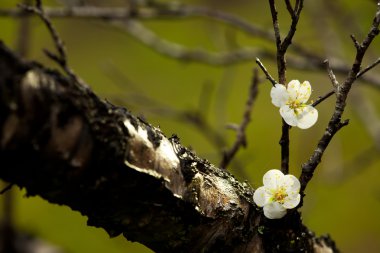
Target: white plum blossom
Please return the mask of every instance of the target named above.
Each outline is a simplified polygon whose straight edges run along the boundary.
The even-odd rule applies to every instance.
[[[286,210],[294,208],[299,204],[300,200],[300,182],[295,176],[291,175],[284,175],[281,171],[276,169],[272,169],[265,173],[263,177],[263,182],[264,186],[259,187],[254,193],[253,199],[257,206],[263,207],[264,214],[267,218],[272,219],[279,219],[285,216]]]
[[[280,108],[280,113],[282,117],[287,124],[291,126],[296,126],[302,129],[306,129],[314,125],[318,118],[318,112],[313,106],[306,104],[310,97],[311,93],[311,86],[309,82],[305,80],[302,84],[297,80],[293,80],[289,82],[287,87],[281,84],[276,84],[271,90],[270,94],[272,99],[272,103],[276,106]]]

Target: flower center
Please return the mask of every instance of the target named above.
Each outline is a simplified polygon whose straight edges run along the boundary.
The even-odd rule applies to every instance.
[[[284,204],[285,200],[285,198],[289,195],[286,192],[285,188],[284,187],[280,187],[273,195],[274,201],[275,201],[281,204]]]
[[[300,105],[299,101],[295,100],[293,101],[288,101],[287,104],[290,108],[294,110],[300,107]]]

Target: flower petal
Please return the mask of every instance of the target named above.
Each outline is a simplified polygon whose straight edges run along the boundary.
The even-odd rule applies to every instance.
[[[284,85],[280,84],[277,84],[273,87],[272,88],[270,93],[272,100],[272,104],[273,104],[278,107],[280,107],[283,105],[285,105],[289,98],[289,96]]]
[[[275,190],[278,188],[279,184],[282,184],[282,182],[284,175],[281,171],[276,169],[272,169],[265,173],[263,177],[263,182],[264,186],[270,190]]]
[[[311,86],[309,82],[308,81],[304,81],[300,86],[299,89],[297,99],[300,103],[305,103],[309,100],[311,93]]]
[[[282,186],[285,188],[288,195],[290,194],[295,195],[293,194],[298,194],[300,189],[300,183],[298,179],[294,176],[289,174],[287,175],[285,175],[282,182],[283,184]]]
[[[257,188],[254,193],[253,199],[257,206],[262,207],[267,204],[270,200],[270,196],[266,190],[267,189],[263,186],[258,188]]]
[[[272,219],[279,219],[285,216],[286,214],[286,210],[282,205],[277,202],[273,202],[264,206],[263,211],[264,209],[264,214],[267,218]]]
[[[293,109],[292,109],[287,105],[285,105],[280,108],[280,113],[282,117],[288,125],[293,126],[297,126],[298,122],[297,116]]]
[[[286,197],[284,202],[283,205],[284,208],[289,209],[295,208],[300,202],[300,194],[298,194],[294,196],[290,196]]]
[[[306,105],[306,106],[299,108],[296,116],[298,121],[296,125],[298,127],[302,129],[306,129],[309,128],[315,124],[318,118],[318,111],[313,107],[309,105]]]
[[[287,86],[287,91],[289,95],[289,98],[293,101],[295,101],[297,98],[299,93],[300,85],[301,85],[299,81],[297,80],[293,80],[289,82]]]

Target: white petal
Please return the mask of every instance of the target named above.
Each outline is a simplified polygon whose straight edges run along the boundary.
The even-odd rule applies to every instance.
[[[302,128],[300,129],[305,129],[309,128],[315,124],[318,118],[318,111],[313,107],[309,105],[308,105],[298,109],[297,120],[297,127]]]
[[[288,125],[293,126],[297,126],[298,122],[297,116],[293,109],[292,109],[287,105],[285,105],[280,108],[280,113],[282,117]]]
[[[282,205],[277,202],[274,202],[264,206],[263,211],[264,209],[264,214],[267,218],[272,219],[279,219],[285,216],[286,214],[286,210]]]
[[[301,85],[300,83],[300,88],[299,88],[297,100],[301,103],[305,103],[309,100],[311,93],[311,86],[309,82],[308,81],[304,81]]]
[[[286,190],[287,194],[293,194],[291,195],[297,194],[299,193],[300,187],[300,183],[298,179],[294,176],[289,174],[287,175],[285,175],[283,179],[283,186]]]
[[[281,171],[276,169],[272,169],[265,173],[263,177],[263,182],[264,186],[270,190],[276,190],[278,187],[282,182],[284,175]]]
[[[284,204],[283,202],[283,207],[287,209],[291,209],[296,207],[300,202],[300,194],[298,194],[294,196],[289,196],[286,198],[285,199]]]
[[[270,93],[272,100],[272,102],[275,106],[280,107],[283,105],[285,105],[289,98],[289,96],[284,85],[280,84],[276,84],[274,88],[273,86]]]
[[[254,194],[253,199],[257,206],[262,207],[268,203],[269,203],[271,196],[268,192],[264,186],[262,186],[255,190]]]
[[[300,82],[297,80],[293,80],[289,82],[287,87],[287,91],[289,95],[290,100],[294,101],[295,100],[297,99],[299,92],[300,86]]]

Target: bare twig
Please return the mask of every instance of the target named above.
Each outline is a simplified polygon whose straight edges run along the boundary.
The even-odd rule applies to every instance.
[[[251,113],[254,101],[257,96],[258,92],[258,85],[259,81],[258,76],[257,69],[254,69],[254,71],[248,99],[245,106],[245,110],[243,115],[243,119],[239,126],[236,129],[237,134],[236,135],[236,139],[234,143],[230,149],[225,151],[221,162],[220,167],[225,169],[232,160],[241,146],[246,147],[247,144],[245,131],[251,119]]]
[[[12,182],[11,184],[9,184],[4,188],[0,191],[0,195],[4,194],[5,193],[11,189],[14,185]]]
[[[296,0],[295,8],[294,8],[296,13],[298,13],[298,15],[303,7],[303,1],[301,0]]]
[[[46,15],[42,6],[42,0],[37,0],[35,6],[27,5],[23,4],[19,4],[19,6],[22,10],[30,12],[36,14],[43,22],[47,28],[49,32],[52,37],[55,47],[59,55],[53,53],[46,49],[44,50],[45,54],[59,65],[65,71],[67,75],[74,80],[76,84],[80,85],[85,88],[88,86],[84,82],[80,80],[74,72],[69,66],[67,60],[67,56],[65,46],[57,31],[50,20],[48,16]]]
[[[380,62],[380,58],[379,57],[376,61],[369,65],[358,73],[357,76],[357,78],[361,77],[363,75],[373,68],[377,66]]]
[[[51,22],[47,15],[45,14],[41,4],[41,1],[36,1],[36,7],[28,5],[20,4],[19,7],[26,11],[34,13],[43,21],[52,37],[54,42],[54,44],[59,55],[54,55],[53,53],[49,52],[49,57],[53,58],[56,62],[64,68],[67,67],[67,59],[65,46],[63,42],[59,36],[58,33]]]
[[[283,41],[281,39],[280,31],[279,27],[278,16],[276,8],[275,0],[269,0],[269,4],[272,16],[272,20],[277,50],[277,58],[278,78],[280,83],[286,85],[286,62],[285,55],[295,33],[298,22],[303,5],[303,0],[297,1],[296,4],[296,9],[291,13],[292,21],[289,31]],[[281,169],[284,174],[288,174],[289,170],[289,134],[290,126],[282,119],[282,135],[280,140],[281,150]],[[289,12],[292,8],[289,1],[287,1],[287,6]]]
[[[332,115],[325,132],[318,143],[317,147],[307,162],[302,165],[302,172],[300,176],[301,188],[301,195],[303,196],[308,183],[311,179],[316,168],[320,162],[323,154],[334,135],[344,126],[348,124],[348,121],[340,121],[345,108],[347,97],[352,85],[357,79],[358,73],[359,73],[363,58],[368,48],[375,37],[379,34],[380,12],[380,0],[378,2],[378,7],[370,30],[362,42],[355,45],[356,49],[356,55],[350,71],[344,83],[340,84],[336,94],[337,98],[335,108],[335,110]]]
[[[326,60],[325,62],[328,72],[330,79],[334,87],[334,90],[330,91],[323,96],[318,98],[318,99],[311,105],[315,107],[316,106],[323,101],[328,98],[332,95],[336,93],[336,88],[339,87],[339,84],[330,66],[328,61]],[[379,57],[376,61],[369,65],[358,73],[356,77],[357,79],[359,78],[370,70],[376,66],[380,63],[380,59]]]
[[[292,43],[292,40],[294,35],[296,31],[296,29],[300,16],[303,6],[303,0],[298,0],[296,6],[297,4],[297,7],[292,18],[292,22],[289,30],[288,33],[284,39],[281,44],[281,47],[279,53],[281,57],[281,63],[283,66],[283,74],[281,75],[285,75],[286,70],[286,66],[285,55],[288,48]],[[284,78],[284,82],[282,83],[285,83],[286,78]]]
[[[336,78],[336,77],[333,72],[332,68],[331,68],[328,60],[325,60],[324,63],[326,67],[327,72],[333,87],[333,90],[330,91],[323,96],[321,96],[313,103],[312,104],[313,107],[317,106],[319,104],[331,96],[331,95],[336,94],[338,93],[337,89],[338,89],[340,85]]]
[[[353,42],[356,49],[359,49],[360,48],[360,44],[357,40],[355,36],[352,34],[351,33],[350,37]]]
[[[290,2],[290,0],[285,0],[286,6],[288,11],[292,18],[294,15],[294,11],[292,6]]]
[[[285,70],[285,62],[282,58],[281,54],[281,37],[279,27],[278,18],[278,14],[274,0],[269,0],[269,3],[271,11],[273,27],[274,31],[275,39],[277,50],[277,60],[278,70],[279,82],[283,84],[285,84],[285,76],[282,72],[286,71]]]
[[[337,90],[339,86],[339,82],[337,80],[335,75],[334,74],[332,69],[331,68],[328,60],[325,60],[324,63],[326,67],[327,72],[333,87],[336,93],[337,93]]]
[[[333,90],[327,93],[323,96],[318,97],[318,99],[312,103],[313,108],[314,107],[316,106],[328,98],[336,92]]]
[[[286,85],[286,72],[285,55],[286,49],[283,53],[282,48],[281,37],[279,27],[278,18],[278,14],[276,9],[275,0],[269,0],[270,10],[271,10],[273,26],[275,37],[277,52],[277,58],[278,78],[280,83]],[[287,174],[289,170],[289,127],[283,119],[282,121],[282,135],[279,143],[281,147],[281,169],[284,174]]]
[[[256,57],[256,62],[261,69],[264,73],[267,79],[271,82],[272,86],[275,86],[277,83],[273,77],[272,77],[263,64],[258,57],[257,59]]]

